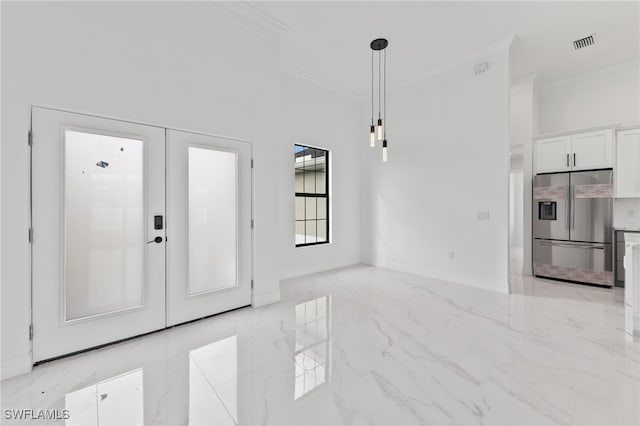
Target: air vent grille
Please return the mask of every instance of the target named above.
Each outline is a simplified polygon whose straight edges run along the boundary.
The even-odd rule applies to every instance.
[[[575,50],[583,49],[583,48],[591,46],[595,44],[595,34],[592,34],[588,36],[572,42]]]

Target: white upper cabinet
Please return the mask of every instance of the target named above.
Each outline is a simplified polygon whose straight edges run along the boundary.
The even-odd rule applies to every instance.
[[[565,171],[570,170],[570,136],[560,137],[538,140],[535,145],[535,173],[543,173]]]
[[[571,142],[572,154],[570,158],[573,170],[578,170],[608,168],[613,167],[613,129],[607,129],[592,132],[577,134],[571,136]]]
[[[635,197],[640,197],[640,128],[618,131],[616,137],[616,158],[615,177],[616,197],[624,198]]]
[[[609,168],[613,168],[613,129],[608,129],[541,139],[535,141],[534,174],[542,173]]]

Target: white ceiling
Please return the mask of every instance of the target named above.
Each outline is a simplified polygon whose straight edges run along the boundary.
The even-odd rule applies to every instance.
[[[388,38],[388,85],[390,89],[409,81],[418,80],[429,72],[516,34],[519,40],[512,52],[512,78],[538,72],[542,80],[548,82],[640,57],[640,2],[455,2],[408,2],[392,1],[322,2],[308,1],[286,2],[257,1],[249,4],[290,27],[281,38],[281,55],[283,64],[350,92],[364,94],[370,90],[371,40],[380,37]],[[592,34],[597,33],[597,44],[580,51],[573,51],[572,41]]]

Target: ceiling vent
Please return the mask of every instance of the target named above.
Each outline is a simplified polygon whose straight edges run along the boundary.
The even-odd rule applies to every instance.
[[[573,40],[573,44],[574,50],[578,50],[594,45],[596,41],[595,37],[595,33],[588,36],[574,41]]]

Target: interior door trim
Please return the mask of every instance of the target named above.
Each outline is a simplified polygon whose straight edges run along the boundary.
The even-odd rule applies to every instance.
[[[41,104],[30,104],[30,111],[32,111],[34,107],[37,108],[45,109],[62,112],[78,114],[86,116],[104,119],[115,120],[126,123],[154,127],[161,129],[178,131],[191,133],[200,135],[226,139],[239,142],[249,143],[253,145],[254,141],[246,139],[220,134],[211,133],[200,131],[196,131],[184,128],[167,126],[156,123],[126,119],[121,117],[95,113],[89,113],[81,110],[52,106]],[[32,123],[30,119],[30,130],[32,127]]]

